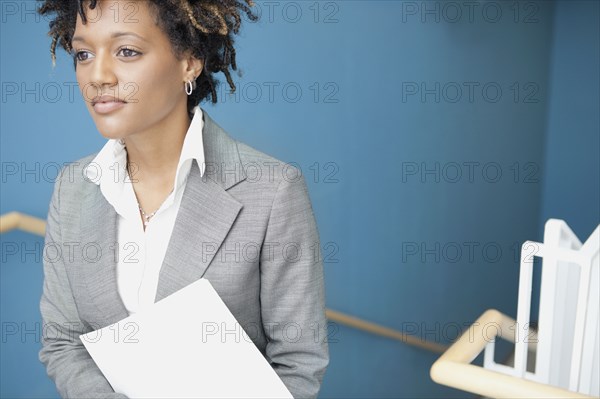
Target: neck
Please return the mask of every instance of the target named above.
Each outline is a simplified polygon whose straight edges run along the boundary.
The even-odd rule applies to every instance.
[[[189,128],[191,121],[186,108],[179,107],[150,129],[131,135],[124,139],[127,151],[127,165],[132,181],[137,185],[149,188],[168,187],[173,188],[177,166],[181,153],[186,133]]]

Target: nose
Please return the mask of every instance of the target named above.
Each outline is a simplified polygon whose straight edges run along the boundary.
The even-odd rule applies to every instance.
[[[111,91],[113,86],[117,85],[118,79],[114,69],[114,64],[111,55],[104,51],[98,51],[92,61],[89,70],[89,83],[95,90],[91,89],[86,100],[91,101],[95,96],[103,94],[112,94],[118,97],[117,93],[112,93]]]

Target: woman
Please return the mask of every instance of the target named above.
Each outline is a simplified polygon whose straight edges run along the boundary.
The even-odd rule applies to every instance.
[[[58,43],[73,56],[77,80],[88,109],[100,133],[109,140],[101,150],[64,167],[56,183],[49,208],[44,256],[44,284],[40,307],[45,331],[40,357],[62,397],[126,397],[115,393],[78,338],[79,334],[105,327],[149,306],[202,277],[208,279],[244,329],[275,370],[294,397],[316,397],[329,360],[324,302],[324,280],[318,233],[305,181],[299,170],[232,138],[198,104],[210,95],[213,103],[217,103],[215,73],[224,72],[230,87],[235,90],[228,68],[236,69],[232,35],[240,30],[240,10],[256,20],[249,7],[235,0],[63,1],[47,1],[40,7],[40,14],[56,14],[50,25],[52,61]]]

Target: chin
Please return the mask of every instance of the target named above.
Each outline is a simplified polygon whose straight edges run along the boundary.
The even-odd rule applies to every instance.
[[[108,140],[118,140],[124,137],[117,135],[108,135],[101,132],[100,132],[103,137]]]
[[[123,126],[114,127],[114,126],[109,127],[104,124],[95,124],[98,131],[104,138],[109,139],[113,139],[117,140],[123,138],[127,135],[125,129],[123,129]]]

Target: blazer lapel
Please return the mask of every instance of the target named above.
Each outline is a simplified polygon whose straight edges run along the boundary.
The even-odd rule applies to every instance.
[[[104,319],[102,327],[123,319],[129,315],[117,291],[117,277],[116,272],[117,258],[116,253],[118,249],[117,236],[117,214],[113,207],[107,201],[96,184],[92,182],[85,182],[96,186],[82,199],[81,206],[80,229],[82,242],[82,247],[95,247],[99,252],[99,258],[96,262],[87,255],[87,251],[81,251],[86,255],[82,260],[77,272],[82,272],[91,299],[102,313],[99,317]]]
[[[160,300],[202,277],[231,227],[241,209],[242,205],[211,179],[201,179],[198,164],[194,160],[167,250],[160,273],[155,302]]]
[[[226,190],[246,178],[235,141],[202,109],[204,122],[203,139],[205,158],[204,175],[200,177],[200,167],[194,158],[171,237],[160,272],[155,302],[164,298],[202,277],[232,226],[243,205],[229,194]]]
[[[164,298],[202,277],[206,271],[232,226],[243,205],[228,193],[228,189],[246,178],[239,155],[236,142],[202,109],[204,122],[203,137],[205,156],[204,176],[200,176],[200,167],[194,158],[183,196],[160,272],[155,302]],[[97,263],[85,263],[84,270],[85,279],[91,298],[103,313],[106,320],[105,325],[115,323],[129,315],[118,293],[116,272],[117,258],[113,256],[117,239],[117,214],[113,207],[106,201],[98,186],[82,201],[81,222],[81,234],[87,241],[99,244],[103,255]]]

